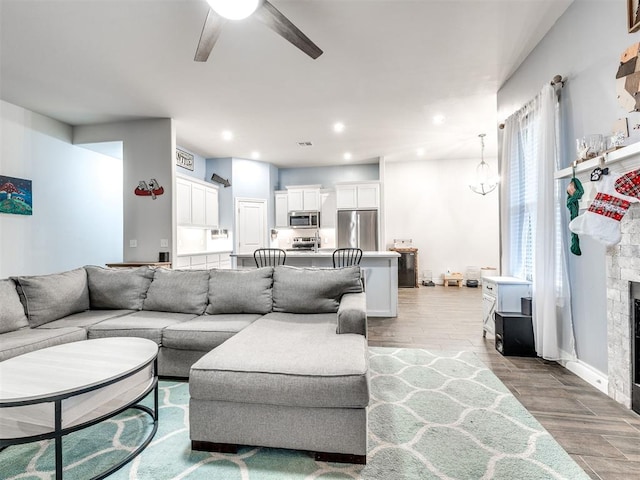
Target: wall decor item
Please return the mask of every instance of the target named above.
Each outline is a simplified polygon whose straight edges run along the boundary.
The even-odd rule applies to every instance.
[[[150,179],[148,184],[144,181],[139,181],[139,185],[134,189],[134,194],[138,196],[151,196],[154,201],[158,195],[163,195],[164,191],[163,187],[158,184],[157,179]]]
[[[176,165],[177,165],[188,170],[194,171],[194,155],[185,151],[176,148]]]
[[[640,111],[640,95],[637,94],[640,92],[640,61],[638,61],[638,55],[640,51],[640,43],[634,43],[623,52],[620,59],[620,64],[616,76],[616,91],[619,104],[628,112]]]
[[[631,33],[638,31],[640,28],[640,4],[639,0],[627,0],[628,31]]]
[[[0,175],[0,213],[24,215],[32,215],[32,181],[30,180]]]

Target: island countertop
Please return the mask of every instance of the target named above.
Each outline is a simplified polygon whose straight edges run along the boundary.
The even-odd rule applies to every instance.
[[[317,252],[311,251],[286,251],[287,258],[291,257],[310,258],[332,258],[334,249],[321,249]],[[363,258],[399,258],[400,254],[393,251],[363,251]],[[253,252],[247,253],[239,253],[231,254],[232,257],[243,258],[249,258],[253,259]]]
[[[367,315],[373,317],[396,317],[398,300],[398,262],[400,254],[393,251],[365,251],[360,262],[365,281],[365,289],[367,304]],[[308,251],[286,251],[286,265],[296,267],[333,268],[333,248],[322,248],[318,252]],[[240,253],[231,255],[235,260],[237,268],[256,268],[252,251],[248,253]]]

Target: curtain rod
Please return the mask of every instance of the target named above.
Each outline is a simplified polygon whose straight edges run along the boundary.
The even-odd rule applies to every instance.
[[[560,75],[555,75],[550,82],[550,85],[555,87],[559,86],[559,88],[563,88],[565,83],[566,79],[564,78]],[[499,129],[504,129],[505,125],[504,123],[500,123],[499,125]]]

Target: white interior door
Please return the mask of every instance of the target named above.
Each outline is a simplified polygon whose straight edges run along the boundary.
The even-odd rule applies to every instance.
[[[237,242],[236,249],[237,253],[250,253],[259,248],[263,248],[267,246],[267,209],[266,200],[236,198],[236,234]]]

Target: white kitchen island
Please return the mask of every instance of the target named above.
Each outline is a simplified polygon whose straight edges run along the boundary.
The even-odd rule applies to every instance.
[[[364,273],[367,308],[367,315],[373,317],[396,317],[398,302],[398,260],[400,256],[397,252],[387,251],[371,251],[364,252],[360,265]],[[295,252],[287,251],[286,265],[297,267],[322,267],[329,268],[333,267],[332,256],[333,249],[321,250],[317,252]],[[232,254],[236,259],[236,268],[256,268],[252,252],[243,254]]]

